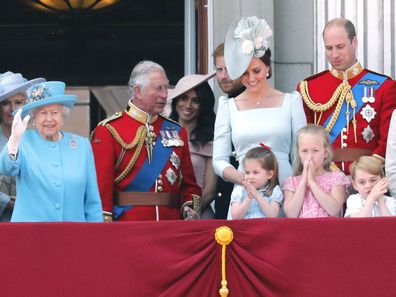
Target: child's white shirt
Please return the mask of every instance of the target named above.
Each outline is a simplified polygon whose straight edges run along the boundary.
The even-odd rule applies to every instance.
[[[356,194],[350,195],[347,200],[347,208],[345,213],[345,217],[350,217],[352,213],[356,213],[361,211],[363,208],[366,202],[366,200],[362,198],[360,194],[358,193]],[[384,195],[384,200],[387,207],[392,215],[395,216],[396,214],[396,199],[392,197]],[[377,217],[381,216],[380,213],[378,201],[375,201],[371,216],[373,217]]]

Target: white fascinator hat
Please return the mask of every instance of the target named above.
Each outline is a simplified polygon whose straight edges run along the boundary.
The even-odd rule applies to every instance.
[[[253,57],[259,58],[263,56],[269,47],[270,44],[268,39],[272,34],[272,30],[264,19],[260,19],[255,16],[249,16],[251,17],[239,18],[232,22],[226,34],[224,53],[225,62],[230,78],[234,80],[240,77],[247,69]]]

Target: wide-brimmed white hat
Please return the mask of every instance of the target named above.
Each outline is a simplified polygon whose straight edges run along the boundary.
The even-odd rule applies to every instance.
[[[10,71],[0,74],[0,102],[10,97],[19,93],[24,93],[31,86],[38,83],[46,81],[44,78],[37,78],[29,81],[25,78],[19,73],[14,73]]]
[[[226,34],[224,50],[224,56],[225,62],[230,78],[234,80],[240,77],[247,69],[253,57],[259,58],[263,56],[269,47],[269,43],[268,39],[272,34],[272,30],[264,19],[259,19],[255,16],[250,16],[252,17],[239,18],[232,22]]]
[[[27,97],[26,104],[22,107],[22,112],[21,117],[24,118],[30,110],[40,107],[53,104],[60,104],[70,108],[76,103],[77,95],[65,94],[65,83],[60,81],[49,81],[34,85],[27,90]],[[17,113],[15,110],[13,114]]]
[[[167,100],[169,101],[194,88],[202,84],[212,78],[215,74],[215,72],[204,75],[196,74],[187,75],[181,78],[177,83],[174,89],[168,89],[168,96]]]

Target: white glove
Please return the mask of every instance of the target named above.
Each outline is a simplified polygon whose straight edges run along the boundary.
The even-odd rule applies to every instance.
[[[12,127],[11,135],[8,141],[8,153],[11,155],[16,155],[18,151],[18,148],[20,140],[22,136],[25,132],[27,128],[28,122],[31,116],[27,115],[22,121],[21,117],[22,109],[19,109],[15,115],[13,120]]]

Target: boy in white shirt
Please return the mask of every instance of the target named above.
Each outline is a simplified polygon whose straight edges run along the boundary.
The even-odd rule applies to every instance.
[[[388,190],[388,180],[384,175],[383,164],[378,158],[371,156],[363,156],[351,164],[350,169],[352,180],[352,186],[359,192],[356,194],[350,195],[347,200],[347,207],[345,217],[367,217],[390,216],[396,215],[396,199],[385,195]]]

